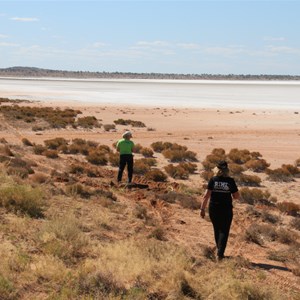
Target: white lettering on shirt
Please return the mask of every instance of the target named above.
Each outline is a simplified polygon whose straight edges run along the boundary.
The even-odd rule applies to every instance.
[[[228,182],[220,182],[216,181],[215,183],[214,181],[214,190],[222,191],[227,192],[230,190],[229,185],[228,187]]]

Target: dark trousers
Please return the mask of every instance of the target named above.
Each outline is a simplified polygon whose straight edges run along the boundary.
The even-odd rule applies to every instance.
[[[218,257],[223,258],[229,234],[231,224],[233,216],[232,208],[228,208],[220,207],[209,206],[209,215],[213,225],[214,231],[214,235],[216,244],[218,251],[217,253]]]
[[[127,164],[128,178],[128,182],[130,182],[132,181],[133,171],[133,155],[131,154],[122,154],[121,156],[120,154],[120,159],[118,175],[118,181],[120,182],[122,179],[123,172]]]

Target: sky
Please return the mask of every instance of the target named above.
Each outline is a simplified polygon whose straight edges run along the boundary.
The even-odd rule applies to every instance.
[[[127,1],[100,0],[88,1],[55,0],[49,1],[40,0],[32,1],[0,1],[0,69],[15,66],[25,66],[59,70],[111,72],[202,74],[237,74],[300,75],[300,0],[290,1],[286,0],[262,1],[243,0],[237,1],[200,1],[145,0]]]

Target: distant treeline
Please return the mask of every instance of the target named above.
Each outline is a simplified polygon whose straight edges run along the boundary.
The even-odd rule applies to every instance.
[[[168,79],[195,80],[199,79],[220,80],[300,80],[300,76],[284,75],[266,75],[262,74],[258,75],[242,74],[229,74],[225,75],[219,74],[179,74],[157,73],[141,73],[119,72],[99,72],[77,71],[54,70],[29,67],[12,67],[8,68],[4,68],[0,69],[0,76],[9,77],[49,77],[82,78],[117,79]]]

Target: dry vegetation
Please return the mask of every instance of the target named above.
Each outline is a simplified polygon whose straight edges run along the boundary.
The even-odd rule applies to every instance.
[[[289,299],[299,299],[300,257],[299,206],[288,199],[274,197],[265,185],[279,179],[281,184],[286,184],[286,179],[278,175],[262,157],[260,153],[246,150],[233,149],[226,153],[222,148],[214,149],[200,164],[195,153],[176,143],[158,141],[151,144],[151,148],[141,145],[136,148],[133,186],[116,186],[116,177],[119,156],[112,147],[94,141],[60,135],[58,130],[57,138],[43,139],[37,144],[22,136],[18,144],[2,139],[0,146],[0,161],[2,169],[0,181],[0,252],[2,259],[0,267],[0,299],[214,299]],[[200,199],[204,191],[202,187],[212,174],[212,170],[219,159],[227,159],[233,175],[239,183],[242,199],[237,205],[228,248],[232,256],[220,263],[215,262],[211,224],[199,218]],[[13,110],[6,108],[0,110],[11,124],[19,117],[24,121],[25,111],[32,127],[36,125],[41,117],[41,110],[35,115],[31,109],[12,106]],[[78,110],[54,110],[55,117],[64,120],[60,113],[73,121],[64,126],[99,127],[96,118],[76,119]],[[299,162],[281,167],[296,184],[299,180]],[[191,185],[191,178],[197,178],[197,185]],[[47,119],[51,110],[47,111]]]

